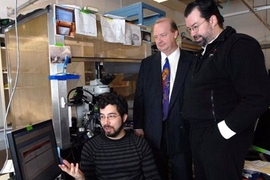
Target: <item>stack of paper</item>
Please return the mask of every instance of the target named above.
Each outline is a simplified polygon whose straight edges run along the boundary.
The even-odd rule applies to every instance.
[[[261,160],[249,161],[246,160],[245,163],[244,168],[244,172],[242,173],[246,174],[250,174],[252,176],[254,174],[262,173],[267,175],[270,176],[270,162],[262,161]]]

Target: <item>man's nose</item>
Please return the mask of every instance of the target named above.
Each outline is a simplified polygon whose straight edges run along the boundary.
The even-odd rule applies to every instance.
[[[106,124],[109,124],[110,122],[109,118],[106,116],[104,120],[105,125]]]
[[[191,30],[190,33],[191,37],[192,37],[197,34],[196,33],[194,30]]]

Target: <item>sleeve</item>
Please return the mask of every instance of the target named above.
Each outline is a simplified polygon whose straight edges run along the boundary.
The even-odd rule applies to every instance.
[[[143,129],[144,119],[144,99],[143,94],[144,70],[144,61],[143,59],[140,66],[139,75],[138,73],[138,78],[136,86],[135,94],[134,98],[133,111],[133,123],[134,129]]]
[[[94,152],[90,145],[91,145],[89,140],[83,147],[82,151],[81,156],[80,168],[83,173],[84,173],[85,177],[86,180],[95,180],[95,168],[94,164],[93,155],[92,153]]]
[[[145,139],[141,139],[143,140],[142,143],[142,169],[145,179],[146,180],[161,180],[161,179],[157,170],[157,169],[153,155],[152,149],[151,148],[148,143]]]
[[[218,123],[218,128],[222,136],[226,139],[228,139],[235,135],[236,133],[229,128],[226,124],[225,120],[222,121]]]
[[[241,132],[248,127],[255,124],[256,120],[266,111],[270,104],[270,80],[267,74],[264,57],[263,53],[259,44],[255,39],[249,38],[240,38],[232,47],[228,59],[228,64],[230,71],[229,71],[234,88],[237,93],[240,97],[240,100],[238,104],[234,109],[225,119],[227,126],[233,131],[237,133]]]

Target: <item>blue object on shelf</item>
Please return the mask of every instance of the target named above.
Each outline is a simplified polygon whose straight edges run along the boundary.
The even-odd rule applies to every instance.
[[[80,75],[76,74],[57,74],[55,75],[51,75],[49,76],[49,80],[66,80],[79,79],[80,77]]]
[[[155,21],[160,18],[166,16],[166,12],[163,11],[155,7],[154,7],[142,2],[137,2],[139,3],[132,4],[119,9],[104,13],[104,15],[109,14],[118,16],[123,17],[127,20],[129,20],[129,18],[134,18],[134,16],[137,16],[139,18],[135,20],[130,20],[133,22],[137,24],[144,25],[146,26],[154,24]],[[149,10],[155,13],[151,14],[153,15],[144,16],[143,11],[145,9]]]
[[[67,68],[67,64],[72,62],[71,61],[71,60],[69,56],[65,56],[65,59],[63,67],[63,74],[66,74]]]

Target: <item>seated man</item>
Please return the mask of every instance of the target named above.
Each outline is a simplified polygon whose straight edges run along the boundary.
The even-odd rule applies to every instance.
[[[122,179],[137,180],[160,180],[153,157],[152,151],[146,140],[141,137],[137,136],[129,131],[124,130],[124,124],[128,116],[128,108],[127,101],[121,96],[114,93],[106,93],[99,96],[97,104],[100,110],[100,121],[103,129],[102,133],[88,140],[84,145],[82,150],[80,166],[76,162],[76,165],[65,160],[59,166],[62,170],[72,176],[77,180],[108,179],[113,179],[118,180]]]

